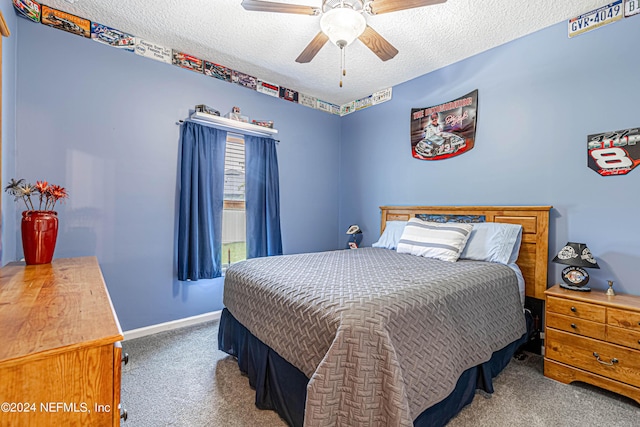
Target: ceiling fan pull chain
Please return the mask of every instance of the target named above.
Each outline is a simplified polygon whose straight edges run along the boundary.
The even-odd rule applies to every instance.
[[[343,84],[342,80],[342,76],[346,76],[345,63],[345,52],[344,47],[340,47],[341,55],[341,71],[340,83],[339,85],[342,89]]]
[[[346,76],[346,50],[344,49],[342,49],[342,72],[343,76]]]

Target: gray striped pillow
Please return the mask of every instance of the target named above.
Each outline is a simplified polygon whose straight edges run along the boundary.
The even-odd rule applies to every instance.
[[[397,247],[397,253],[407,253],[413,255],[440,259],[445,261],[456,262],[464,248],[473,228],[473,224],[455,223],[439,223],[424,221],[417,218],[411,218],[405,227]]]

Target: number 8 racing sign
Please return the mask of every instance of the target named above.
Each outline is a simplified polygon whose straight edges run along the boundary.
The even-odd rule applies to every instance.
[[[637,128],[589,135],[587,144],[588,152],[588,167],[594,170],[601,175],[605,176],[626,174],[640,164],[640,130]]]

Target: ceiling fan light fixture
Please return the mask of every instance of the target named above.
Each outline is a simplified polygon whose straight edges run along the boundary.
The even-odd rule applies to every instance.
[[[330,41],[341,48],[350,44],[363,33],[366,27],[366,20],[362,14],[350,8],[344,7],[337,7],[326,12],[321,16],[320,23],[321,30],[328,36]]]

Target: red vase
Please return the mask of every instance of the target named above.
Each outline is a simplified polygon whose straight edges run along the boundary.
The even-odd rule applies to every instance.
[[[25,260],[27,265],[42,264],[47,264],[51,262],[54,252],[57,238],[58,226],[57,212],[53,211],[24,211],[22,214],[22,220],[21,227],[23,248]]]

